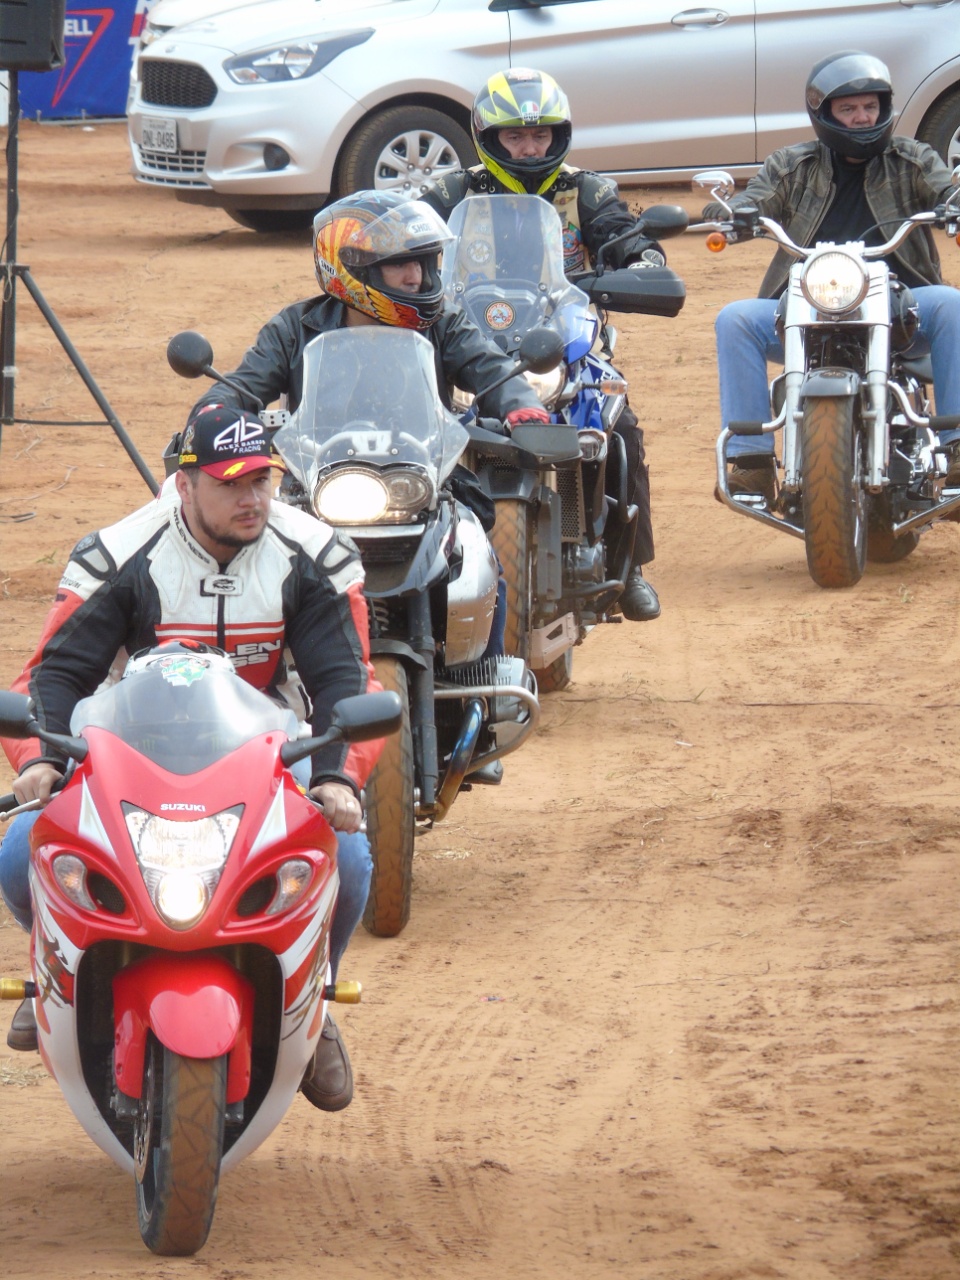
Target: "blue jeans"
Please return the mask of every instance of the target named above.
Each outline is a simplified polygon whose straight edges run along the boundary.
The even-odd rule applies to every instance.
[[[339,895],[331,931],[331,962],[332,978],[336,978],[339,962],[355,929],[362,917],[368,896],[373,864],[367,837],[362,833],[351,834],[340,832],[338,838]],[[6,904],[19,924],[27,931],[31,929],[33,914],[29,888],[30,832],[40,814],[39,810],[18,815],[12,820],[0,847],[0,891]]]
[[[721,419],[724,429],[732,421],[769,421],[771,414],[766,361],[783,362],[783,348],[776,336],[774,324],[777,301],[768,299],[745,299],[728,304],[719,313],[715,325],[719,374]],[[943,415],[960,415],[960,291],[942,284],[912,288],[919,310],[921,331],[930,343],[936,412]],[[728,458],[774,452],[774,436],[768,434],[757,437],[733,435],[727,442]],[[941,443],[949,443],[960,438],[960,429],[941,432]]]

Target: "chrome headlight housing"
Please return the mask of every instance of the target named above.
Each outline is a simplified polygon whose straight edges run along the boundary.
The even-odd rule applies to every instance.
[[[421,511],[431,506],[434,498],[434,485],[424,472],[411,469],[399,469],[383,472],[360,467],[340,467],[320,479],[315,490],[313,505],[316,515],[331,525],[342,526],[408,523]]]
[[[869,274],[860,260],[851,254],[839,250],[827,249],[810,258],[802,271],[800,283],[803,294],[809,303],[819,311],[834,314],[846,312],[858,307],[868,292]]]
[[[195,821],[176,821],[158,816],[128,804],[124,808],[125,821],[145,885],[157,911],[173,929],[186,929],[196,923],[207,908],[221,876],[240,822],[242,805]]]
[[[546,373],[540,374],[528,370],[524,375],[525,379],[537,395],[546,410],[552,408],[558,399],[565,385],[565,366],[561,365]]]

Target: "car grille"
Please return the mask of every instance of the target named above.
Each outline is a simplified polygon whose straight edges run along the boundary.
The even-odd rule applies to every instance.
[[[206,158],[206,151],[182,151],[172,154],[146,150],[138,144],[137,148],[143,172],[140,176],[150,182],[158,185],[169,184],[181,184],[183,180],[202,176]]]
[[[158,59],[143,61],[142,70],[141,101],[147,105],[171,108],[200,108],[210,106],[216,98],[217,89],[213,80],[203,68],[192,64]]]

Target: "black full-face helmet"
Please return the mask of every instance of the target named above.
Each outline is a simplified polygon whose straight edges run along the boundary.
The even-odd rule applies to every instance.
[[[834,152],[849,159],[866,160],[878,155],[886,148],[894,128],[893,93],[889,71],[884,63],[872,55],[857,51],[844,51],[825,58],[813,67],[806,85],[806,106],[817,137]],[[853,129],[838,123],[833,117],[831,103],[832,99],[875,92],[879,100],[880,112],[876,124],[868,128]]]

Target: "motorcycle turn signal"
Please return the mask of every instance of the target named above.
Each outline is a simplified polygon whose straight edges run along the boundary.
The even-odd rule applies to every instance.
[[[323,999],[329,1002],[352,1004],[361,1003],[362,985],[359,981],[339,981],[335,983],[325,985],[323,991]]]
[[[15,1000],[20,1001],[37,997],[36,983],[30,980],[1,978],[0,983],[0,1000]]]

